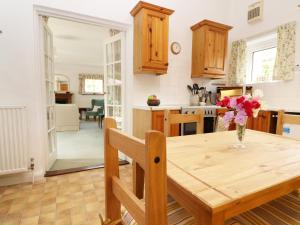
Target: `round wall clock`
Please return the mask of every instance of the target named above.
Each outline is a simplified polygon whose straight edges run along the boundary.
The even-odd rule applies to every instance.
[[[173,42],[171,45],[171,52],[176,55],[180,53],[181,51],[181,45],[177,42]]]

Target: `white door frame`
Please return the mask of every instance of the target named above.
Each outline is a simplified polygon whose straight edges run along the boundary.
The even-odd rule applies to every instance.
[[[44,148],[41,150],[44,155],[44,165],[45,171],[50,168],[47,168],[48,154],[46,154],[48,147],[47,142],[48,138],[47,133],[46,102],[46,98],[45,94],[46,90],[45,85],[43,74],[44,69],[42,65],[43,59],[42,50],[43,41],[41,33],[41,29],[39,17],[42,16],[54,17],[66,20],[94,25],[116,29],[124,32],[125,36],[126,37],[128,30],[131,25],[129,24],[122,23],[81,14],[43,6],[37,5],[33,5],[34,19],[34,41],[35,77],[40,80],[41,88],[40,108],[41,114],[39,119],[43,125],[42,134],[42,141]],[[126,111],[124,110],[123,118],[126,118]],[[126,99],[124,90],[122,98]],[[126,77],[126,69],[124,69],[124,77]],[[125,79],[124,80],[123,89],[125,90]],[[124,60],[126,60],[125,55],[124,53]],[[125,52],[127,45],[125,44]],[[125,38],[125,43],[127,42]]]

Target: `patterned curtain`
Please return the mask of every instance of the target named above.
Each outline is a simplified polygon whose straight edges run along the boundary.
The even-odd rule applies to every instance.
[[[277,53],[274,70],[273,79],[274,80],[291,80],[294,78],[295,70],[295,57],[296,35],[296,22],[290,22],[292,23],[285,24],[278,27],[277,32]]]
[[[88,94],[85,91],[85,80],[88,79],[100,80],[104,80],[104,76],[100,74],[87,74],[81,73],[83,74],[79,74],[79,94]]]
[[[245,40],[237,40],[239,41],[234,41],[232,44],[230,59],[228,77],[228,84],[231,85],[243,84],[245,82],[246,74],[246,53],[247,45]]]

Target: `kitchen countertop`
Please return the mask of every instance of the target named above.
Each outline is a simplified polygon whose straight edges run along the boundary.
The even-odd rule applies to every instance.
[[[263,108],[262,110],[269,111],[277,111],[284,110],[286,112],[300,113],[300,108],[286,108],[270,107],[265,107],[267,108]]]
[[[181,110],[182,107],[188,108],[186,107],[190,107],[192,106],[184,105],[161,105],[159,106],[135,106],[132,108],[136,109],[149,110],[153,111],[166,110]],[[266,107],[261,110],[268,111],[277,111],[284,110],[286,112],[300,113],[300,108],[284,108],[286,109],[275,107]],[[222,108],[221,106],[220,108]]]
[[[180,110],[182,106],[183,105],[162,105],[158,106],[135,106],[132,108],[136,109],[149,110],[153,111],[166,110]]]

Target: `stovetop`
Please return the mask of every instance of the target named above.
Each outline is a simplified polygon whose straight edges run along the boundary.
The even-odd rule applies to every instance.
[[[204,111],[204,117],[216,117],[216,109],[221,108],[220,106],[214,105],[207,105],[203,106],[186,106],[182,107],[181,112],[183,114],[193,114],[195,113],[197,109],[203,109]]]

